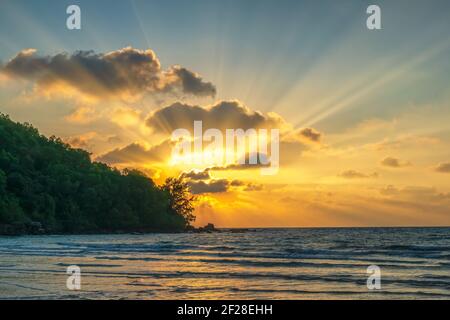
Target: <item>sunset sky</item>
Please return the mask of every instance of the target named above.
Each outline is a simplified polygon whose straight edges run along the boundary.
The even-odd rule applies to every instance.
[[[277,0],[59,1],[0,1],[0,112],[10,115],[13,120],[32,124],[47,136],[56,135],[74,147],[85,149],[92,153],[92,158],[120,168],[131,167],[140,169],[160,184],[168,176],[184,174],[197,196],[197,226],[211,222],[221,227],[395,226],[450,225],[450,1],[323,1]],[[276,175],[264,176],[257,167],[234,165],[208,169],[200,165],[173,165],[171,132],[177,128],[192,126],[193,120],[202,120],[204,128],[232,129],[263,128],[280,130],[280,169]],[[66,6],[77,3],[81,9],[82,30],[67,30],[66,25]],[[375,2],[382,8],[382,30],[368,30],[366,8]]]

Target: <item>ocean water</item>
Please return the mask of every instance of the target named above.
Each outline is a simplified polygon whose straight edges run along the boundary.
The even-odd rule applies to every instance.
[[[226,231],[221,233],[199,234],[97,235],[0,237],[0,298],[7,299],[358,299],[450,299],[450,228],[352,228],[334,229],[322,228],[318,229],[258,229],[241,232]],[[78,265],[81,269],[81,291],[69,291],[66,286],[66,268],[70,265]],[[367,268],[370,264],[381,267],[381,290],[371,290],[367,289]]]

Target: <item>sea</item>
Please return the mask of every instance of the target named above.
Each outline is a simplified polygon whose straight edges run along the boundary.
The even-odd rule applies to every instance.
[[[278,228],[274,229],[225,229],[216,233],[205,233],[82,235],[0,237],[0,299],[293,299],[450,299],[450,228]]]

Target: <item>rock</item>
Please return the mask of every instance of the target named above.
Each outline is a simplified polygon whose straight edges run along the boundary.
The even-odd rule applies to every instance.
[[[186,231],[188,232],[201,233],[205,233],[220,232],[220,230],[216,229],[214,225],[215,224],[209,223],[206,226],[197,228],[190,226],[186,227]]]
[[[216,231],[216,229],[214,225],[215,224],[209,223],[203,228],[206,232],[211,232]]]

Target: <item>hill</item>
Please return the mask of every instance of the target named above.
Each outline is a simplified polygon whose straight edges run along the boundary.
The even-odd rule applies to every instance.
[[[26,123],[22,124],[14,122],[6,115],[0,114],[0,234],[72,233],[80,233],[174,231],[184,230],[195,219],[193,215],[192,198],[186,185],[179,179],[168,179],[165,185],[159,187],[149,178],[137,170],[128,170],[120,171],[105,164],[91,161],[89,153],[81,149],[74,149],[57,137],[48,138],[40,134],[37,129]]]

